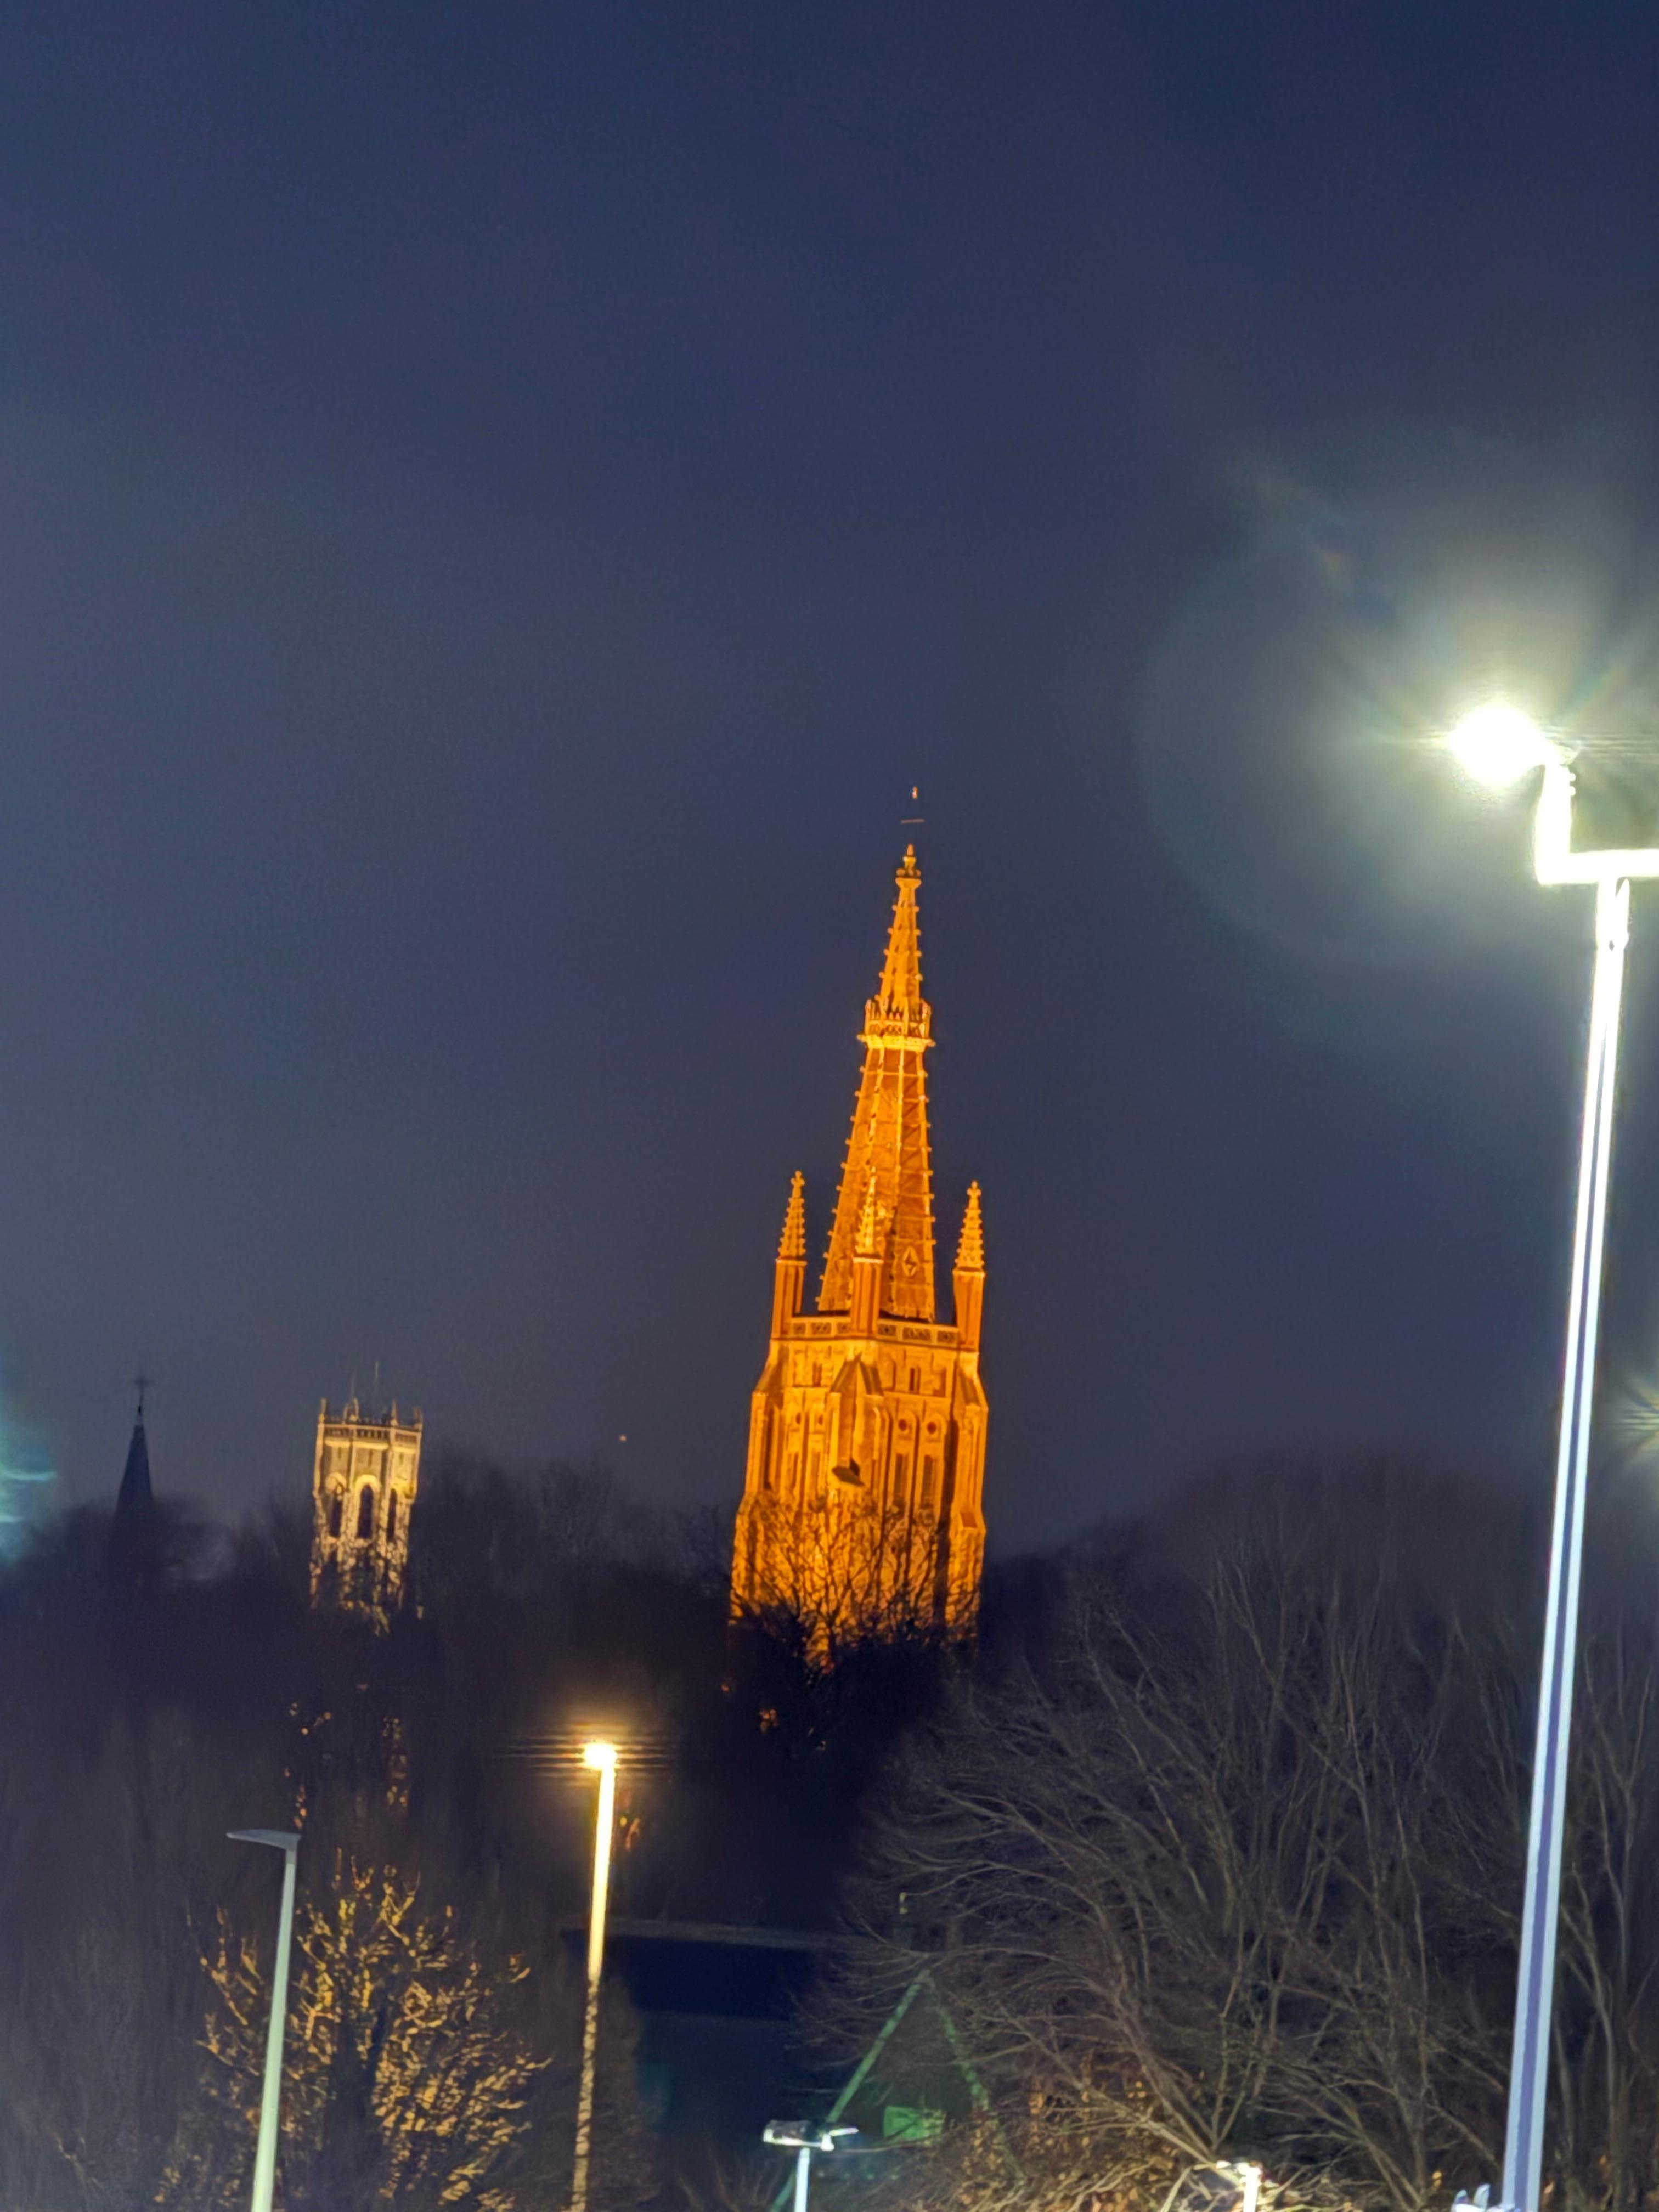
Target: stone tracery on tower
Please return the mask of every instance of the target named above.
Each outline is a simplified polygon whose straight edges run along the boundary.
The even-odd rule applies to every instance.
[[[411,1517],[418,1486],[423,1420],[419,1409],[403,1420],[395,1404],[365,1416],[355,1395],[337,1414],[322,1400],[318,1421],[313,1480],[313,1510],[310,1580],[312,1602],[359,1614],[383,1629],[403,1601]]]
[[[954,1267],[952,1322],[937,1318],[933,1200],[925,1060],[932,1044],[932,1012],[921,992],[916,854],[908,848],[897,872],[896,900],[881,975],[860,1034],[864,1060],[816,1313],[805,1313],[806,1237],[804,1177],[793,1176],[775,1264],[769,1357],[753,1395],[745,1486],[736,1531],[732,1589],[733,1614],[783,1607],[806,1620],[820,1649],[861,1634],[968,1633],[976,1615],[985,1538],[981,1498],[988,1408],[978,1370],[985,1261],[979,1185],[970,1187]]]

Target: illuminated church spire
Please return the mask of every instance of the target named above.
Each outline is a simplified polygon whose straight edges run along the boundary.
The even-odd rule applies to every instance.
[[[917,896],[921,879],[914,847],[908,848],[896,876],[896,896],[878,994],[867,1002],[861,1038],[865,1057],[818,1304],[820,1313],[844,1313],[852,1308],[858,1233],[870,1191],[887,1231],[879,1305],[885,1314],[928,1322],[935,1318],[933,1227],[924,1055],[931,1045],[931,1008],[922,997]]]
[[[979,1188],[970,1187],[952,1273],[953,1318],[936,1314],[932,1189],[924,1057],[931,1043],[931,1011],[921,994],[915,852],[908,848],[896,876],[897,892],[878,988],[865,1007],[863,1066],[817,1312],[803,1311],[806,1238],[803,1178],[794,1176],[776,1256],[768,1356],[752,1396],[744,1490],[735,1532],[731,1601],[734,1617],[792,1614],[820,1660],[864,1638],[970,1633],[977,1611],[985,1534],[982,1500],[988,1409],[979,1364],[986,1264]]]

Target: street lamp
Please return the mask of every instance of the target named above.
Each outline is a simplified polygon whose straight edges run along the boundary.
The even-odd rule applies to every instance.
[[[1528,1831],[1528,1860],[1505,2143],[1502,2198],[1518,2212],[1540,2212],[1543,2124],[1547,2097],[1587,1473],[1608,1195],[1615,1084],[1631,879],[1659,877],[1659,849],[1571,850],[1574,774],[1562,753],[1528,716],[1507,702],[1492,700],[1468,715],[1445,741],[1468,775],[1496,791],[1541,770],[1534,836],[1534,871],[1540,884],[1594,884],[1595,944],[1547,1602]]]
[[[1505,790],[1532,770],[1560,763],[1560,755],[1528,714],[1508,702],[1495,699],[1485,702],[1465,715],[1447,736],[1446,746],[1471,780],[1493,791]]]
[[[808,2212],[811,2161],[813,2153],[830,2154],[839,2148],[842,2140],[859,2134],[857,2127],[848,2125],[818,2127],[805,2121],[776,2121],[766,2124],[762,2138],[769,2145],[793,2148],[797,2152],[793,2198],[793,2212]]]
[[[228,1831],[229,1840],[242,1840],[283,1851],[284,1867],[258,2130],[250,2212],[271,2212],[279,2123],[282,2060],[295,1893],[297,1852],[301,1838],[296,1832],[269,1830]]]
[[[582,1748],[583,1765],[599,1773],[582,2053],[574,2160],[571,2212],[586,2212],[591,2149],[599,1992],[603,1960],[612,1839],[615,1825],[615,1802],[617,1747],[610,1741],[589,1741]]]

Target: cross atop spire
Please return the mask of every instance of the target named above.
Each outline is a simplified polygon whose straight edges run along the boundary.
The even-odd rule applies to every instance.
[[[886,1235],[879,1310],[894,1316],[929,1321],[934,1319],[933,1236],[924,1055],[931,1044],[931,1008],[922,996],[917,899],[921,877],[914,847],[909,846],[896,874],[896,894],[877,995],[867,1001],[862,1033],[865,1059],[818,1304],[821,1313],[849,1310],[853,1300],[853,1261],[860,1244],[860,1225],[872,1188]]]

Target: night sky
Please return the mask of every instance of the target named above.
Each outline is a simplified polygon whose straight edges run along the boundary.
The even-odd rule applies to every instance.
[[[1519,3],[1018,5],[71,5],[0,17],[0,1379],[17,1455],[50,1457],[68,1498],[113,1493],[142,1363],[158,1486],[223,1512],[307,1486],[317,1401],[374,1373],[443,1441],[521,1462],[609,1453],[664,1503],[734,1495],[789,1172],[805,1170],[813,1251],[825,1237],[906,814],[919,811],[937,1186],[947,1261],[969,1179],[985,1187],[992,1542],[1013,1548],[1135,1507],[1215,1454],[1287,1448],[1405,1449],[1535,1487],[1552,1447],[1588,945],[1588,901],[1528,883],[1525,814],[1465,793],[1424,735],[1495,685],[1598,740],[1659,738],[1659,21],[1650,9]],[[1659,899],[1638,889],[1607,1375],[1617,1411],[1659,1364]]]

